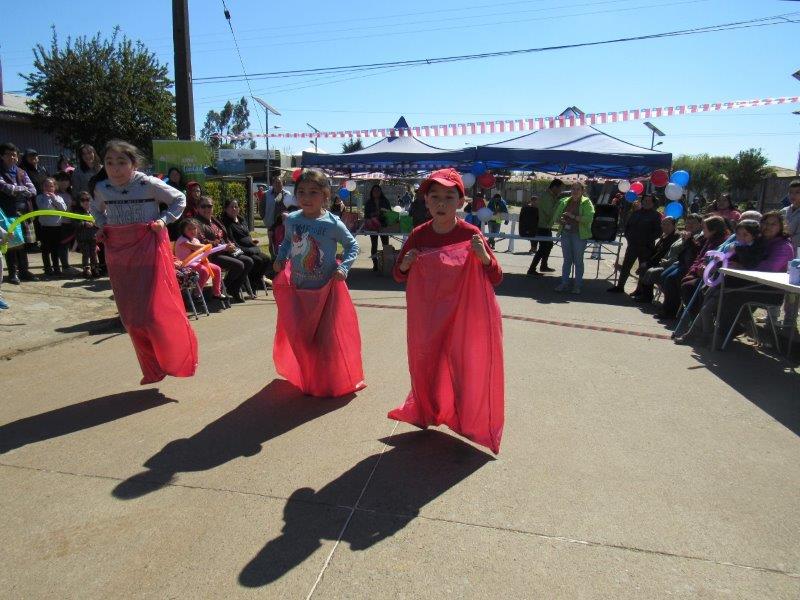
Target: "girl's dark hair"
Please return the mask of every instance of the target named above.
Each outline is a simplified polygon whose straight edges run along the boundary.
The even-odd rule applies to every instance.
[[[18,154],[20,153],[19,149],[12,143],[8,142],[0,143],[0,155],[4,154],[10,151],[16,152]]]
[[[91,201],[92,197],[91,195],[88,191],[84,191],[79,194],[78,199],[79,203],[85,200]]]
[[[687,214],[684,220],[693,220],[699,223],[702,223],[704,219],[703,218],[700,214],[696,213],[691,213]]]
[[[739,229],[743,229],[749,233],[755,238],[759,237],[761,232],[760,227],[760,223],[757,221],[749,219],[740,221],[735,227],[733,231],[738,231]]]
[[[200,223],[196,219],[192,218],[186,218],[181,221],[179,230],[182,236],[190,225],[191,226],[195,227],[199,230],[201,227]]]
[[[372,194],[373,190],[377,188],[378,188],[381,192],[379,200],[389,199],[387,199],[383,190],[382,186],[378,184],[374,184],[370,189],[368,200],[372,200],[373,195]]]
[[[105,146],[103,152],[103,161],[109,152],[117,152],[126,155],[133,164],[135,169],[144,165],[144,158],[140,151],[133,145],[122,140],[110,140]]]
[[[763,225],[769,217],[773,217],[777,219],[780,225],[781,230],[779,235],[783,237],[787,237],[786,222],[783,211],[771,211],[763,214],[760,223],[763,227]]]
[[[223,203],[223,210],[225,210],[234,202],[238,204],[239,203],[238,199],[234,198],[226,198]]]
[[[564,183],[561,179],[557,178],[556,178],[551,181],[551,182],[548,187],[548,189],[552,189],[556,187],[562,187]]]
[[[103,181],[108,179],[108,175],[104,166],[95,175],[90,178],[88,185],[88,191],[93,195],[97,184]]]
[[[70,174],[64,171],[59,171],[54,175],[54,179],[57,181],[71,181],[71,179]]]
[[[181,185],[185,185],[185,179],[183,171],[179,168],[173,166],[168,169],[167,174],[168,178],[173,171],[177,172],[180,177],[180,183]]]
[[[78,159],[78,168],[82,171],[88,171],[97,166],[101,166],[100,163],[100,158],[97,152],[93,146],[89,144],[82,144],[78,149],[77,157]],[[94,154],[95,158],[95,165],[87,165],[83,158],[83,151],[88,148],[92,150]]]
[[[703,222],[706,226],[711,232],[713,237],[718,237],[724,235],[728,228],[725,219],[719,216],[712,216],[704,219]]]

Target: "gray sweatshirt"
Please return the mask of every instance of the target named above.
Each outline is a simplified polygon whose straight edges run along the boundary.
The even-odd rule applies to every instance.
[[[67,211],[67,206],[65,201],[60,195],[56,194],[52,197],[43,193],[36,196],[36,204],[38,209],[51,210]],[[62,217],[58,216],[40,216],[38,218],[41,225],[48,227],[58,227],[62,222]]]
[[[800,245],[800,208],[795,208],[791,205],[782,209],[786,222],[786,226],[796,252]]]
[[[174,222],[179,219],[186,205],[186,198],[184,194],[155,177],[136,171],[130,181],[124,186],[115,186],[107,179],[96,184],[90,210],[97,226],[142,223],[146,223],[161,219],[167,224]],[[166,205],[166,210],[160,211],[159,207],[162,203]]]

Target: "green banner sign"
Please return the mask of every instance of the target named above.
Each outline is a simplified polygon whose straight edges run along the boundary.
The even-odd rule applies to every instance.
[[[203,141],[172,140],[153,140],[153,148],[154,172],[166,176],[170,168],[175,167],[183,172],[185,179],[184,183],[193,180],[204,184],[205,176],[202,169],[212,164],[212,150]]]

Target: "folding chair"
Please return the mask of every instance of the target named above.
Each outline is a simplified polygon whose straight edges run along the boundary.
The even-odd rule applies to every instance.
[[[773,335],[776,351],[780,353],[779,339],[773,316],[769,308],[773,305],[757,302],[747,302],[740,307],[723,343],[720,349],[724,350],[732,337],[743,311],[747,309],[753,329],[753,334],[756,341],[761,345],[761,342],[758,335],[758,327],[753,312],[755,309],[760,308],[766,309],[767,313],[767,321],[769,324]]]

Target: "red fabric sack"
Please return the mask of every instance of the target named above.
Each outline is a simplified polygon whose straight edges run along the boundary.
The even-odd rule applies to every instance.
[[[147,223],[126,225],[106,225],[103,229],[107,266],[116,304],[122,321],[133,343],[143,374],[142,384],[155,383],[166,376],[187,377],[194,375],[198,362],[198,350],[196,337],[187,319],[182,298],[176,277],[171,248],[166,229],[154,232]]]
[[[470,249],[469,241],[421,252],[410,270],[407,286],[407,325],[408,357],[412,388],[404,404],[388,413],[389,418],[410,423],[422,428],[443,424],[459,434],[498,453],[504,424],[504,373],[501,314],[493,289],[479,260]]]
[[[360,330],[356,313],[346,283],[333,278],[324,286],[318,289],[299,289],[291,283],[291,267],[288,261],[286,267],[273,279],[273,293],[278,310],[277,323],[273,349],[273,357],[277,372],[307,395],[318,397],[338,397],[358,391],[366,386],[362,366]]]

